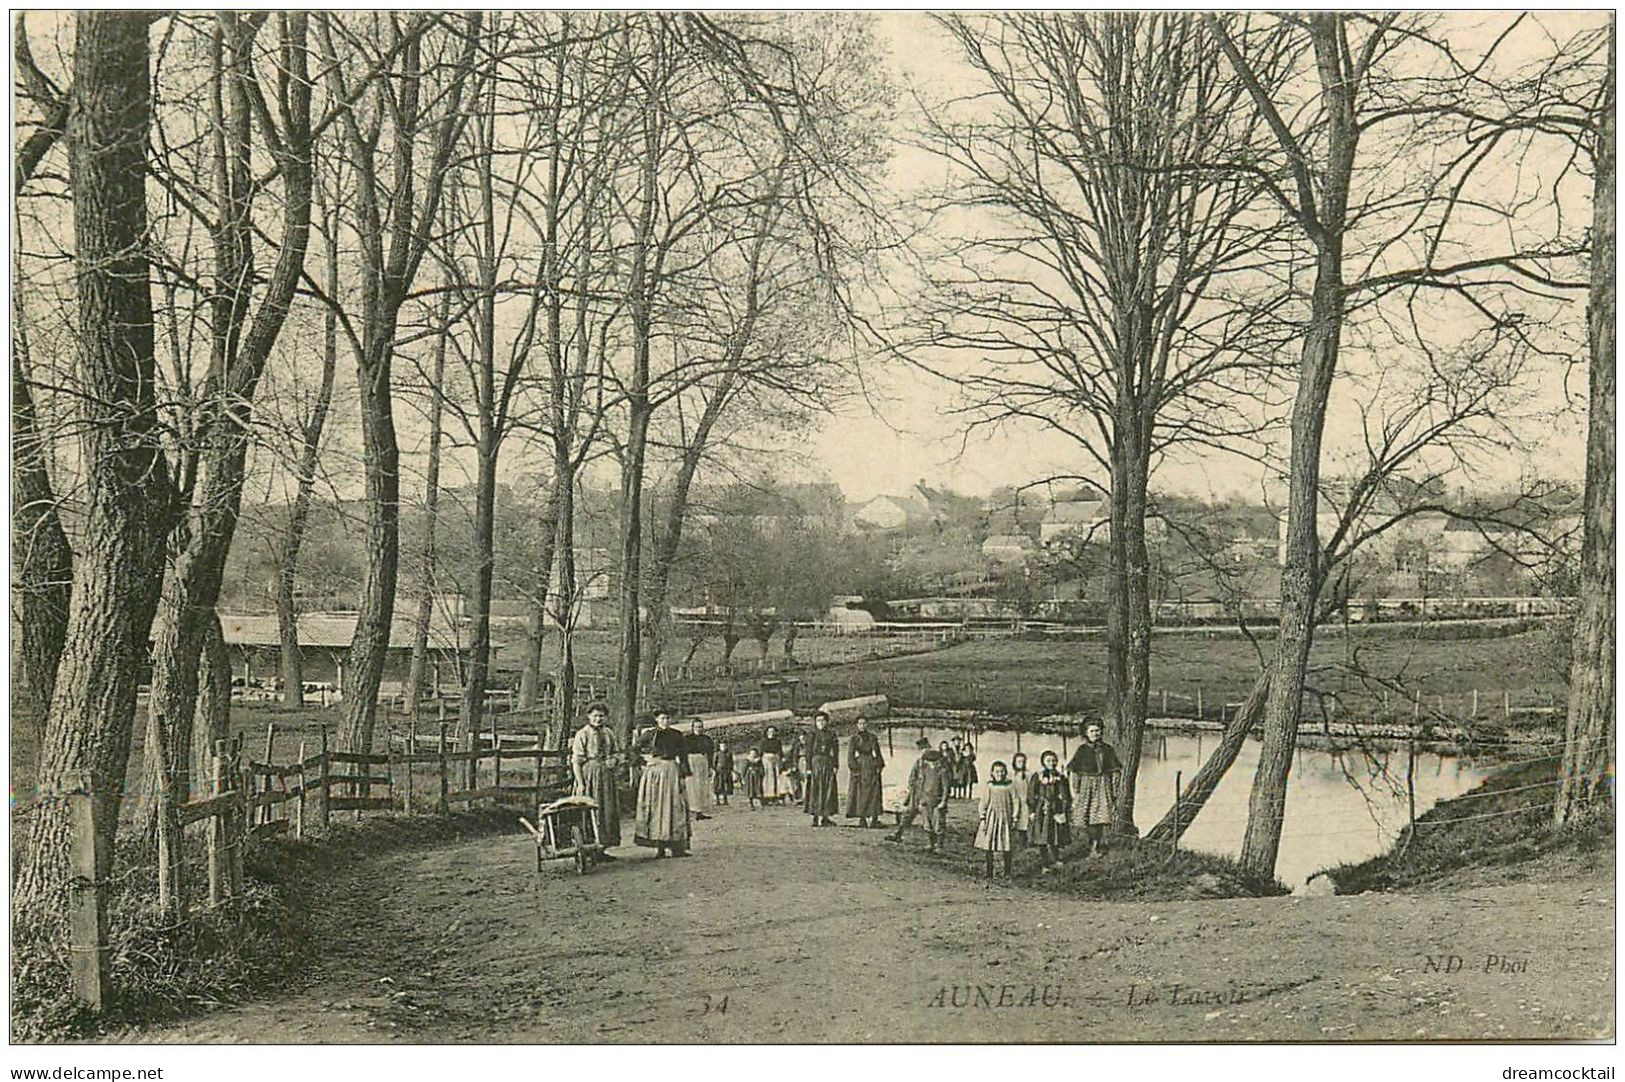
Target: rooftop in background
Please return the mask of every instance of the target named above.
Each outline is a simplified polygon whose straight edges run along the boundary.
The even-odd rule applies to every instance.
[[[299,643],[303,647],[338,649],[348,649],[353,640],[358,616],[357,612],[312,612],[299,615],[297,621]],[[229,646],[275,647],[280,644],[277,618],[274,614],[220,613],[225,643]],[[467,620],[457,617],[448,607],[437,605],[432,612],[429,627],[429,647],[438,650],[467,650],[471,637]],[[390,649],[411,649],[414,641],[416,603],[411,602],[400,607],[392,622],[389,644]],[[501,644],[493,642],[492,649],[498,649]]]

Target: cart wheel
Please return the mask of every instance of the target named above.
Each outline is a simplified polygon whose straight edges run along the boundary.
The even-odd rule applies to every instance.
[[[572,841],[575,851],[575,860],[578,874],[585,875],[589,865],[589,855],[586,848],[582,830],[579,825],[571,828]]]

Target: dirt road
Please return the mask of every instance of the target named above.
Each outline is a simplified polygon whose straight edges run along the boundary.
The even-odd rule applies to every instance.
[[[521,833],[369,859],[337,877],[318,920],[333,944],[308,987],[283,997],[121,1039],[192,1042],[573,1042],[1128,1041],[1604,1038],[1613,1034],[1613,899],[1606,879],[1482,886],[1440,894],[1096,904],[966,877],[947,861],[887,844],[880,830],[812,829],[800,811],[733,807],[698,825],[693,858],[656,860],[652,851],[622,848],[622,859],[579,878],[565,861],[534,874],[532,844]]]

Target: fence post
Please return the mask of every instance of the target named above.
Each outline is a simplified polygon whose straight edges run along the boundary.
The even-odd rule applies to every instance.
[[[498,795],[494,803],[500,803],[501,769],[501,745],[496,714],[493,712],[491,720],[491,733],[493,745],[493,788],[498,790]]]
[[[1479,690],[1475,687],[1472,692],[1472,712],[1471,717],[1476,719],[1479,713]]]
[[[438,807],[439,814],[446,815],[449,811],[448,796],[449,792],[448,775],[449,770],[447,744],[447,723],[441,720],[439,736],[439,775],[440,793]]]
[[[1163,717],[1168,717],[1168,693],[1166,688],[1161,690],[1161,712]]]
[[[95,823],[95,798],[90,770],[79,770],[72,774],[65,796],[68,804],[70,880],[69,902],[70,970],[75,996],[94,1010],[101,1011],[111,998],[110,953],[105,933],[106,891],[102,876],[106,864],[105,845]]]
[[[393,737],[393,723],[386,720],[386,776],[388,780],[386,784],[386,795],[390,801],[390,810],[393,811],[394,807],[393,798],[395,794],[394,775],[395,761]]]
[[[210,906],[218,905],[224,897],[227,875],[223,864],[225,857],[225,833],[223,827],[223,815],[217,811],[208,818],[206,826],[206,844]],[[210,797],[218,797],[226,791],[227,746],[225,740],[214,741],[211,765]]]
[[[1170,857],[1177,852],[1180,834],[1180,802],[1182,790],[1182,770],[1176,770],[1174,802],[1173,803],[1173,831],[1171,840]]]
[[[242,897],[244,886],[244,851],[251,824],[253,775],[252,770],[245,757],[237,761],[237,812],[233,819],[228,852],[228,870],[232,896],[237,899]]]
[[[1196,711],[1196,717],[1199,721],[1205,717],[1203,697],[1203,689],[1201,685],[1198,685],[1196,691],[1195,707]]]
[[[330,771],[327,726],[324,722],[320,727],[320,751],[318,765],[319,805],[319,823],[321,832],[324,836],[330,828]]]
[[[1510,721],[1510,691],[1503,691],[1503,713],[1506,720]]]
[[[298,750],[298,761],[297,765],[299,789],[295,811],[294,834],[295,839],[302,839],[304,835],[305,807],[306,803],[307,775],[304,764],[306,759],[307,746],[305,740],[301,738]]]

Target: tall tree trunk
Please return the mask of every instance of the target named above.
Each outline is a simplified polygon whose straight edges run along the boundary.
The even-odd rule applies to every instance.
[[[655,669],[662,657],[666,632],[669,625],[668,596],[670,577],[678,556],[693,483],[708,447],[709,437],[731,398],[738,379],[738,346],[717,386],[710,396],[681,457],[664,523],[654,542],[644,588],[647,613],[644,648],[640,669],[640,686],[650,688],[654,683]],[[746,324],[745,337],[754,321],[754,293],[750,316]]]
[[[1614,80],[1615,28],[1610,22],[1606,93],[1600,108],[1597,141],[1588,328],[1591,351],[1581,599],[1574,629],[1570,689],[1562,769],[1553,813],[1559,825],[1592,804],[1612,802],[1609,780],[1615,759],[1615,501],[1616,225]]]
[[[448,292],[441,308],[441,325],[447,329],[435,339],[430,418],[430,439],[426,469],[425,516],[425,540],[419,572],[418,605],[414,618],[412,650],[406,683],[403,693],[406,710],[416,717],[430,668],[429,637],[437,579],[437,552],[438,512],[444,402],[444,376],[450,306]]]
[[[211,308],[212,370],[201,405],[202,477],[165,588],[153,637],[153,665],[142,786],[157,804],[160,854],[160,901],[170,910],[179,903],[180,833],[174,810],[190,796],[191,730],[198,688],[199,660],[219,595],[225,563],[238,521],[255,390],[301,277],[310,226],[312,166],[309,156],[309,83],[304,71],[305,15],[285,17],[282,47],[290,62],[291,103],[284,110],[290,152],[279,156],[283,167],[285,235],[270,285],[253,322],[247,319],[253,270],[249,156],[252,28],[247,21],[229,12],[217,16],[217,47],[223,49],[220,96],[224,102],[220,202],[229,209],[215,233],[217,295]]]
[[[299,708],[304,706],[302,656],[298,637],[296,591],[299,558],[312,505],[321,444],[331,404],[337,369],[338,335],[337,313],[330,309],[325,313],[321,382],[309,421],[303,429],[295,496],[280,549],[276,591],[283,706]],[[329,297],[336,299],[339,287],[337,206],[328,210],[326,285]]]
[[[1356,114],[1357,87],[1347,69],[1350,60],[1345,34],[1346,15],[1319,11],[1308,18],[1326,121],[1324,167],[1311,182],[1305,160],[1291,163],[1301,179],[1299,217],[1316,249],[1316,269],[1291,421],[1288,508],[1277,642],[1264,714],[1260,758],[1249,802],[1249,818],[1240,856],[1241,866],[1259,879],[1273,878],[1283,824],[1288,780],[1295,747],[1298,720],[1322,582],[1317,520],[1321,446],[1327,403],[1338,360],[1344,307],[1342,258],[1348,199],[1359,135]],[[1221,43],[1236,64],[1232,45]],[[1250,89],[1256,99],[1263,93],[1254,84]]]
[[[494,581],[494,512],[497,460],[497,447],[493,431],[481,436],[476,485],[476,504],[474,522],[475,580],[470,605],[470,634],[469,659],[464,678],[460,737],[468,741],[481,732],[489,667],[490,627],[490,607]]]
[[[384,197],[377,172],[376,140],[362,134],[352,111],[344,114],[352,160],[357,168],[358,190],[351,200],[357,208],[366,267],[362,279],[362,330],[357,362],[367,513],[366,566],[349,660],[340,746],[357,753],[372,749],[378,693],[390,645],[399,568],[399,450],[393,415],[392,361],[399,314],[430,239],[452,153],[466,116],[462,104],[463,89],[479,43],[483,12],[467,12],[459,34],[462,44],[450,91],[435,97],[441,114],[431,125],[422,113],[422,35],[413,32],[393,42],[392,68],[379,83],[391,132],[390,163],[394,188]],[[426,168],[414,153],[425,128],[434,133]],[[327,26],[322,22],[324,59],[336,66],[338,54]],[[338,95],[344,96],[343,80],[330,72]],[[425,188],[420,207],[416,193],[419,182]]]
[[[75,14],[73,109],[70,122],[70,187],[73,204],[80,384],[87,393],[80,440],[85,476],[85,526],[69,614],[69,626],[40,754],[39,788],[49,798],[61,795],[80,769],[88,769],[93,793],[93,821],[107,857],[97,877],[109,876],[133,733],[134,709],[162,577],[166,538],[175,520],[176,500],[157,425],[153,323],[146,244],[146,144],[151,117],[148,18],[145,13],[84,11]],[[69,823],[66,801],[47,799],[32,824],[14,886],[14,919],[59,928],[68,881]]]
[[[344,690],[345,714],[340,737],[340,746],[355,753],[372,751],[377,697],[390,642],[399,566],[399,454],[393,418],[392,383],[392,320],[390,332],[376,327],[358,365],[364,456],[364,491],[367,510],[366,548],[367,562],[360,598],[356,629],[349,653],[347,679]]]
[[[72,589],[73,553],[63,529],[45,455],[45,439],[40,431],[27,368],[28,343],[19,292],[13,296],[12,418],[13,594],[19,632],[20,688],[40,710],[40,722],[49,705],[66,634]]]
[[[1300,709],[1315,622],[1320,552],[1317,523],[1320,453],[1327,403],[1338,356],[1342,318],[1341,235],[1327,241],[1319,254],[1311,304],[1311,318],[1302,351],[1298,387],[1292,417],[1285,561],[1281,572],[1279,628],[1265,708],[1260,756],[1249,801],[1249,817],[1240,859],[1243,868],[1260,879],[1273,878],[1283,823],[1288,779],[1293,760]]]
[[[216,742],[228,739],[230,735],[232,676],[231,660],[219,618],[206,619],[204,645],[199,664],[199,688],[193,727],[193,746],[190,750],[193,774],[198,777],[208,777],[212,766],[212,754]]]
[[[496,393],[496,312],[498,261],[498,242],[493,178],[496,111],[493,97],[476,129],[478,133],[478,181],[481,217],[477,255],[479,282],[478,318],[475,349],[477,366],[477,456],[474,531],[475,582],[471,604],[471,642],[460,717],[464,746],[473,747],[472,740],[481,731],[489,666],[490,608],[494,582],[494,526],[497,470],[505,419],[500,413]],[[495,78],[487,82],[494,96]]]
[[[616,698],[616,726],[623,746],[630,745],[636,722],[641,664],[641,564],[644,528],[642,510],[646,449],[651,412],[650,393],[650,353],[652,345],[655,288],[651,259],[657,211],[660,143],[658,107],[652,98],[644,103],[643,144],[640,171],[641,198],[634,236],[628,289],[632,324],[632,370],[627,389],[628,431],[623,462],[620,513],[619,594],[620,644],[618,654]],[[657,35],[655,69],[660,70],[664,65],[663,40]]]
[[[518,698],[518,709],[526,711],[538,710],[544,677],[543,662],[549,612],[548,601],[557,559],[559,532],[560,483],[557,479],[557,462],[555,458],[555,479],[550,488],[539,530],[538,568],[540,575],[535,602],[532,606],[527,629],[525,665],[522,672]]]
[[[641,560],[643,535],[642,512],[642,488],[649,415],[647,404],[647,381],[645,377],[630,404],[630,423],[625,462],[622,469],[620,549],[619,613],[621,636],[617,668],[617,731],[624,746],[629,746],[635,726],[638,707],[638,684],[641,673]],[[645,345],[639,371],[647,375],[647,349]]]
[[[557,581],[556,621],[560,630],[559,661],[555,691],[557,710],[555,723],[556,747],[563,747],[573,729],[576,670],[574,650],[575,627],[578,620],[574,520],[574,480],[570,484],[561,486],[555,547],[558,570]]]
[[[1117,704],[1115,741],[1123,769],[1114,814],[1114,830],[1134,834],[1135,797],[1148,706],[1151,629],[1148,558],[1145,523],[1147,504],[1148,468],[1138,415],[1130,421],[1129,439],[1118,438],[1123,450],[1118,477],[1113,480],[1114,490],[1120,486],[1125,490],[1122,524],[1113,523],[1114,533],[1122,533],[1122,617],[1123,681]]]

